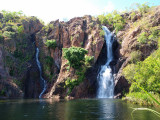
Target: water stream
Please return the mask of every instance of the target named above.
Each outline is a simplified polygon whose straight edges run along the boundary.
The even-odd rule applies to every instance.
[[[40,75],[40,81],[42,82],[43,88],[42,92],[40,93],[39,98],[42,98],[42,96],[46,90],[47,88],[47,84],[45,80],[42,76],[42,70],[39,59],[39,48],[36,48],[36,62],[39,69]]]
[[[100,72],[99,73],[97,77],[99,88],[98,86],[98,90],[97,97],[100,98],[113,98],[114,94],[113,91],[114,93],[114,81],[113,77],[112,70],[109,64],[110,64],[110,63],[113,59],[112,45],[114,40],[112,36],[113,36],[111,32],[109,31],[107,27],[104,26],[102,27],[105,33],[105,38],[107,49],[107,60],[105,64],[106,65],[101,66]]]

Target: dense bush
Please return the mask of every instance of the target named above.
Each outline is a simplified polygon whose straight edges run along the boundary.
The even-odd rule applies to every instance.
[[[142,15],[147,12],[148,12],[150,7],[149,7],[148,3],[140,4],[137,3],[136,5],[138,9],[138,10]]]
[[[47,40],[45,44],[49,49],[55,49],[57,46],[56,40],[52,39],[53,40]]]
[[[123,69],[123,73],[124,75],[131,84],[132,82],[130,89],[131,92],[137,92],[141,91],[141,90],[137,88],[136,84],[137,84],[143,88],[147,91],[149,92],[160,93],[160,62],[160,53],[159,55],[160,49],[159,49],[156,51],[150,56],[143,61],[138,63],[134,65],[134,64],[129,65]]]
[[[24,35],[24,29],[23,25],[17,27],[18,36],[21,37]]]
[[[138,38],[137,40],[138,42],[143,44],[147,43],[147,36],[146,32],[142,32]]]
[[[14,38],[16,33],[14,32],[4,31],[3,36],[9,38],[9,39]]]
[[[104,37],[105,34],[104,30],[101,30],[100,33],[99,33],[101,37]]]
[[[71,47],[69,48],[63,48],[63,53],[64,59],[65,57],[68,61],[70,66],[76,69],[80,69],[79,68],[85,61],[85,54],[86,54],[89,52],[83,48],[77,47]]]
[[[142,56],[141,51],[133,51],[130,55],[130,60],[132,63],[136,63],[136,62],[140,61],[141,57]]]
[[[152,40],[158,39],[158,38],[160,35],[160,30],[157,26],[155,27],[150,28],[151,33],[148,38]]]
[[[155,105],[155,102],[149,97],[147,96],[149,95],[143,92],[135,92],[131,93],[130,91],[130,93],[126,95],[127,100],[131,101],[133,103],[143,105]],[[159,101],[160,99],[159,95],[158,94],[150,93],[151,95]]]
[[[0,34],[0,44],[2,44],[3,40],[3,36],[1,32]]]
[[[87,56],[87,55],[85,57],[85,53],[86,55],[87,53],[88,51],[83,48],[77,47],[72,47],[70,48],[63,48],[63,56],[68,60],[69,66],[73,67],[76,70],[75,75],[76,73],[76,78],[70,79],[72,78],[67,78],[67,80],[65,82],[65,86],[69,88],[69,90],[68,95],[71,92],[74,87],[74,86],[78,85],[82,82],[83,82],[87,68],[89,68],[94,59],[94,57],[92,56]],[[69,70],[70,68],[71,67],[67,68]]]
[[[110,13],[106,15],[99,15],[98,17],[101,23],[102,24],[106,24],[114,26],[113,27],[113,29],[117,30],[116,31],[116,34],[119,30],[123,29],[124,25],[125,25],[125,21],[123,17],[119,14],[116,12],[112,12],[114,13]]]
[[[22,14],[23,16],[23,12],[22,11],[16,12],[12,12],[3,10],[1,11],[3,15],[3,20],[2,18],[3,22],[8,22],[10,20],[15,22],[19,19]]]
[[[46,56],[45,59],[45,64],[49,65],[47,66],[52,66],[54,61],[53,62],[53,58],[49,56]]]

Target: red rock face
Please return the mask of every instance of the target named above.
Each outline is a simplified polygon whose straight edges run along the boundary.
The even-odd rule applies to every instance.
[[[55,28],[47,32],[48,36],[46,39],[44,34],[45,32],[42,30],[38,33],[36,37],[37,37],[36,41],[39,45],[38,46],[42,52],[43,50],[44,52],[44,56],[45,56],[49,55],[48,50],[47,50],[45,45],[44,44],[46,40],[47,39],[55,39],[58,47],[54,50],[51,50],[51,57],[53,57],[54,61],[58,68],[56,68],[60,70],[58,74],[57,73],[58,78],[54,80],[54,81],[51,88],[49,88],[48,92],[49,93],[44,96],[48,98],[53,96],[54,95],[60,95],[63,99],[66,95],[66,91],[68,91],[64,89],[64,83],[67,78],[73,76],[74,74],[74,70],[70,70],[70,72],[67,72],[66,67],[66,63],[67,61],[63,58],[62,53],[62,48],[68,48],[74,46],[78,47],[82,47],[88,50],[88,55],[90,56],[94,56],[94,62],[95,64],[97,60],[103,46],[104,42],[104,38],[99,34],[101,30],[101,26],[99,25],[99,21],[96,19],[92,19],[92,17],[90,16],[83,16],[85,17],[80,17],[74,18],[67,22],[66,23],[57,21],[52,22],[49,24],[53,24],[54,27]],[[86,79],[84,85],[79,85],[82,87],[76,87],[76,91],[79,91],[78,94],[74,94],[73,98],[74,97],[79,97],[80,92],[81,94],[84,90],[87,91],[86,85],[90,86],[89,85]]]

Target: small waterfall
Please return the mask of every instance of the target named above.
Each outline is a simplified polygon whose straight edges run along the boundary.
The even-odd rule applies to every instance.
[[[47,88],[47,84],[43,77],[42,76],[42,70],[38,56],[39,56],[39,48],[36,48],[36,62],[39,69],[40,75],[40,79],[43,83],[43,89],[39,96],[39,98],[42,98],[42,94],[43,95]]]
[[[99,84],[97,96],[99,98],[113,98],[114,94],[114,81],[113,77],[112,70],[109,64],[110,64],[110,63],[113,59],[112,45],[114,40],[112,36],[112,34],[108,29],[108,28],[104,26],[102,27],[105,33],[105,37],[107,49],[107,60],[105,65],[101,66],[100,72],[99,73],[97,77],[98,83]]]

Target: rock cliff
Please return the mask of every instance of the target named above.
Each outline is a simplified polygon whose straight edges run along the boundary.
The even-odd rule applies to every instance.
[[[133,17],[132,15],[133,12],[129,14],[123,14],[122,16],[128,19],[124,28],[124,29],[118,32],[117,35],[118,42],[120,43],[119,52],[119,59],[116,65],[115,88],[115,95],[120,96],[124,95],[122,94],[129,91],[130,84],[129,86],[129,84],[125,78],[122,73],[124,67],[126,67],[129,63],[133,63],[137,61],[142,61],[149,56],[152,52],[156,50],[158,46],[157,39],[156,41],[154,37],[152,37],[153,33],[160,30],[160,6],[159,6],[149,9],[149,11],[143,14],[142,14],[139,12],[135,11],[135,15]]]
[[[7,98],[14,98],[21,97],[34,98],[38,97],[40,90],[41,90],[39,86],[39,72],[36,65],[35,58],[35,47],[33,37],[42,27],[43,26],[39,21],[38,19],[34,17],[26,18],[20,18],[17,14],[17,18],[12,19],[11,14],[1,14],[0,20],[1,26],[2,24],[0,31],[0,92],[0,97],[1,95]],[[10,16],[10,20],[9,17],[6,16]]]
[[[62,99],[63,98],[67,95],[67,89],[64,88],[65,82],[65,80],[69,77],[75,76],[74,75],[74,69],[69,72],[67,72],[67,67],[66,63],[67,61],[63,58],[62,53],[62,48],[68,48],[73,46],[85,48],[88,52],[88,56],[94,56],[94,61],[93,65],[95,64],[102,49],[104,42],[104,37],[100,35],[101,29],[100,23],[99,23],[98,19],[96,19],[90,16],[83,16],[85,17],[80,17],[74,18],[67,22],[62,22],[56,21],[50,22],[49,27],[46,32],[46,29],[42,29],[39,33],[36,34],[36,43],[37,45],[43,53],[40,57],[42,65],[46,65],[45,64],[44,58],[48,56],[52,57],[54,61],[52,72],[52,74],[48,73],[45,67],[46,66],[44,66],[45,76],[44,74],[45,77],[48,81],[49,83],[49,78],[47,79],[47,76],[51,76],[50,81],[51,85],[48,86],[48,93],[44,96],[48,98],[49,98],[55,95],[59,95]],[[90,96],[89,92],[89,88],[94,86],[90,85],[96,82],[96,75],[93,81],[92,79],[86,77],[85,81],[78,86],[74,88],[71,94],[71,96],[75,97],[76,98],[85,97],[89,97]],[[51,49],[49,51],[45,44],[47,40],[51,40],[52,39],[56,40],[57,46],[55,49]],[[95,89],[96,91],[96,88],[92,88]],[[96,94],[95,92],[94,95]]]
[[[36,47],[40,49],[39,58],[41,64],[44,78],[47,82],[47,89],[42,97],[47,98],[65,98],[67,95],[69,99],[76,98],[81,98],[96,97],[97,85],[97,76],[99,68],[101,65],[105,64],[107,57],[105,40],[103,32],[101,28],[102,24],[99,19],[88,15],[83,17],[77,17],[72,19],[67,22],[62,22],[58,20],[50,22],[49,24],[45,26],[35,17],[13,16],[5,17],[12,14],[0,13],[0,96],[7,98],[16,98],[20,97],[33,98],[38,98],[43,88],[40,80],[38,67],[37,66],[35,57]],[[115,80],[115,97],[122,97],[124,92],[128,92],[130,86],[126,79],[122,73],[124,67],[131,63],[135,63],[137,61],[142,61],[150,55],[153,51],[157,49],[157,41],[153,38],[155,33],[160,30],[159,23],[160,25],[160,6],[156,6],[147,12],[142,14],[136,11],[132,12],[119,15],[120,20],[123,20],[124,28],[116,32],[116,39],[113,45],[114,60],[109,64],[111,64]],[[74,46],[83,48],[88,51],[87,56],[93,56],[94,59],[90,67],[86,69],[83,82],[78,85],[73,87],[71,91],[66,87],[65,82],[68,78],[77,79],[76,70],[72,68],[68,69],[68,64],[63,55],[63,48],[69,48]],[[109,25],[105,24],[110,30],[114,30],[114,25]]]

